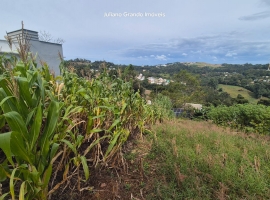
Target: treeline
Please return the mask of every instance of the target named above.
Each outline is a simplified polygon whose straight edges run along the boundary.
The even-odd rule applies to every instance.
[[[87,77],[90,79],[99,75],[100,71],[107,69],[110,75],[116,77],[120,77],[129,81],[132,81],[135,91],[139,90],[142,95],[145,89],[151,90],[153,95],[159,93],[169,95],[173,102],[174,107],[178,107],[180,101],[178,95],[172,93],[177,93],[179,88],[183,88],[183,84],[176,86],[180,80],[176,77],[181,71],[185,71],[195,77],[201,87],[200,90],[200,97],[195,99],[197,103],[203,103],[206,105],[212,105],[216,106],[221,105],[225,105],[229,106],[238,103],[247,103],[247,101],[241,96],[233,98],[227,93],[223,91],[217,90],[218,84],[234,85],[243,87],[254,93],[255,98],[270,97],[270,85],[266,77],[270,77],[270,73],[268,70],[268,65],[256,64],[258,65],[246,64],[242,65],[236,64],[223,64],[219,67],[206,66],[202,67],[197,66],[195,62],[193,65],[178,62],[176,63],[171,63],[165,66],[151,66],[115,65],[114,63],[103,61],[97,61],[93,62],[83,59],[73,59],[66,62],[73,66],[77,74],[82,77]],[[169,79],[176,82],[171,82],[168,86],[149,84],[147,79],[143,81],[137,81],[136,76],[141,73],[146,77],[161,77]],[[192,87],[196,87],[195,83]],[[182,82],[186,82],[183,79]]]
[[[252,65],[247,63],[242,65],[238,64],[222,64],[221,67],[216,67],[214,68],[209,66],[201,67],[196,66],[196,63],[192,65],[188,65],[184,63],[174,63],[166,66],[147,66],[138,69],[139,72],[144,74],[148,76],[153,76],[167,78],[173,78],[173,75],[179,73],[179,71],[184,70],[196,75],[201,79],[202,86],[207,86],[212,79],[215,79],[216,85],[221,84],[231,85],[244,87],[254,93],[256,98],[265,97],[270,97],[270,71],[268,71],[268,64],[263,65],[261,64]]]

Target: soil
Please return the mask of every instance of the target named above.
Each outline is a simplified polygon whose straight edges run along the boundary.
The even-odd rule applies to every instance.
[[[153,185],[154,185],[152,176],[154,176],[155,172],[149,170],[145,171],[145,165],[149,165],[146,161],[146,157],[151,147],[150,142],[140,140],[130,141],[126,144],[122,151],[122,155],[114,160],[121,161],[118,163],[110,163],[110,166],[105,167],[93,168],[90,171],[90,178],[86,183],[81,182],[80,191],[78,189],[77,179],[73,178],[68,185],[62,186],[55,192],[51,198],[51,200],[62,200],[66,199],[73,200],[89,200],[93,199],[98,200],[116,200],[123,199],[144,200],[148,196],[156,196],[153,193]],[[125,156],[130,155],[132,156]]]
[[[106,166],[94,167],[90,168],[90,176],[87,182],[80,181],[80,187],[78,188],[77,176],[73,176],[69,181],[61,185],[48,199],[53,200],[96,200],[124,200],[128,199],[139,200],[144,200],[148,197],[155,197],[154,190],[154,178],[156,174],[154,167],[151,166],[155,163],[150,163],[147,156],[151,148],[151,142],[144,139],[133,139],[127,142],[117,157],[105,167]],[[9,191],[9,180],[5,180],[0,188],[0,192],[4,193]],[[62,175],[60,175],[55,179],[54,185],[62,181]],[[83,169],[81,169],[79,174],[83,175]],[[19,188],[15,188],[15,190],[19,190]],[[0,152],[0,154],[4,152]]]

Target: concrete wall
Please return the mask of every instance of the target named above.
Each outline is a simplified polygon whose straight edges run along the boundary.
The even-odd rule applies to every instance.
[[[41,61],[46,62],[50,68],[55,74],[56,75],[60,75],[60,71],[59,66],[61,62],[60,58],[59,57],[58,52],[63,56],[62,45],[53,43],[38,41],[30,41],[31,46],[30,50],[35,56],[37,53],[37,61],[40,67],[40,65]]]
[[[17,51],[15,47],[14,46],[13,44],[12,51],[10,48],[6,40],[0,40],[0,52],[10,52],[17,53]]]

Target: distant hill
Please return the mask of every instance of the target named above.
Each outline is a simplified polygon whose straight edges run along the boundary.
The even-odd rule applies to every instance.
[[[220,64],[213,64],[202,62],[197,62],[193,63],[188,63],[186,64],[190,66],[205,67],[209,67],[213,68],[222,67],[222,65]]]

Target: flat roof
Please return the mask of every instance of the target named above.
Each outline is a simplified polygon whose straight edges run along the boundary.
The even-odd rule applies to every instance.
[[[28,29],[23,29],[24,31],[34,32],[35,33],[39,33],[37,31],[33,31]],[[19,29],[14,31],[8,32],[6,33],[11,33],[21,31],[22,29]]]
[[[39,39],[39,42],[52,44],[59,45],[63,46],[61,45],[63,44],[59,43],[52,42],[40,41]]]

